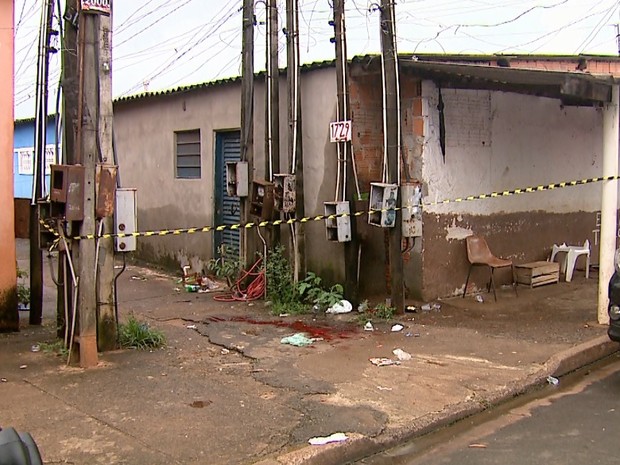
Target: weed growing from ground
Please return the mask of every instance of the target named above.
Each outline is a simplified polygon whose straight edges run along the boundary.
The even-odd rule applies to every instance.
[[[119,324],[119,342],[122,347],[144,350],[162,347],[166,342],[165,335],[159,330],[150,327],[147,323],[138,321],[135,317],[130,316],[126,323]]]

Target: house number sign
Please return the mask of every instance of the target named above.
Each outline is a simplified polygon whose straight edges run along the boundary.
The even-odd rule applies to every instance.
[[[110,14],[111,8],[111,0],[81,0],[81,8],[83,12],[97,13]]]
[[[330,142],[336,142],[351,141],[351,131],[352,125],[350,120],[346,121],[332,122],[330,124]]]

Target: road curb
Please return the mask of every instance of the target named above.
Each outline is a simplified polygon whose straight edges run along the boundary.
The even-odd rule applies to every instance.
[[[503,403],[547,382],[547,376],[559,377],[597,361],[620,350],[620,344],[612,341],[605,335],[596,338],[560,352],[552,356],[535,372],[523,378],[491,392],[479,402],[464,402],[448,406],[443,410],[415,419],[411,426],[382,432],[378,437],[372,438],[359,435],[351,435],[348,441],[319,447],[313,446],[306,446],[279,456],[261,461],[254,465],[336,465],[352,462],[389,449],[416,438]]]

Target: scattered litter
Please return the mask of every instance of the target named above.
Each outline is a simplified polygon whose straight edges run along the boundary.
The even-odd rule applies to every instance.
[[[488,446],[486,444],[474,443],[475,444],[471,444],[467,447],[471,448],[482,449],[486,449]]]
[[[381,391],[391,391],[394,389],[390,387],[377,386],[377,389]]]
[[[339,314],[348,313],[352,311],[352,304],[347,300],[344,299],[339,302],[333,305],[326,310],[327,315],[328,314]]]
[[[287,317],[291,315],[288,313],[283,313],[279,314],[280,315],[278,316],[282,318]]]
[[[371,322],[369,321],[365,324],[364,329],[366,331],[374,331],[374,328]]]
[[[176,288],[175,286],[174,291],[179,292],[181,291],[181,288],[177,287]]]
[[[482,303],[484,302],[484,298],[481,296],[483,295],[477,294],[475,298],[477,302]]]
[[[422,310],[427,312],[432,310],[430,309],[432,309],[430,304],[423,304],[421,307]]]
[[[329,443],[346,441],[349,438],[343,433],[335,433],[331,435],[324,437],[314,437],[308,440],[309,444],[314,445],[324,445]]]
[[[41,349],[39,344],[36,344],[31,346],[31,351],[34,352],[39,352]]]
[[[135,276],[131,276],[131,278],[132,280],[145,281],[147,280],[147,278],[142,276],[134,275]]]
[[[222,355],[225,355],[230,353],[230,350],[229,350],[225,348],[222,348],[224,349],[220,349],[222,350],[220,351]]]
[[[551,385],[557,386],[559,383],[559,379],[555,377],[551,376],[548,376],[547,378],[547,382]]]
[[[404,326],[400,324],[396,324],[392,326],[391,331],[394,332],[398,332],[403,330],[404,328]]]
[[[309,338],[306,334],[302,333],[295,333],[294,335],[285,337],[281,339],[281,344],[287,344],[299,347],[309,346],[318,340],[315,338]]]
[[[407,337],[412,337],[413,335],[413,333],[409,332],[408,332],[404,335]]]
[[[196,284],[187,284],[183,287],[185,287],[186,292],[198,292],[200,288],[200,286]]]
[[[25,369],[29,366],[27,365],[23,364],[25,365],[20,365],[19,368],[21,369]]]
[[[438,303],[433,303],[431,306],[431,307],[434,311],[438,311],[437,312],[441,310],[441,305]]]
[[[393,350],[393,354],[400,360],[402,361],[407,360],[411,360],[412,356],[407,352],[403,351],[403,350],[399,348]]]
[[[8,379],[6,378],[0,378],[0,382],[4,383],[8,382]]]
[[[417,307],[410,305],[405,307],[405,312],[417,313]]]
[[[187,325],[186,328],[189,329],[197,329],[197,326],[194,324],[190,324],[192,325]]]
[[[379,357],[375,358],[370,358],[369,360],[373,365],[381,367],[383,366],[400,365],[400,362],[388,358],[382,357]]]

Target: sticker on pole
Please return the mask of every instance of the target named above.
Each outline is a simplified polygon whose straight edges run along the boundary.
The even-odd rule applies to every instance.
[[[81,7],[82,11],[90,13],[103,14],[110,14],[111,10],[111,0],[81,0]]]
[[[351,141],[351,131],[352,125],[350,120],[346,121],[332,122],[330,124],[330,142],[336,142]]]

